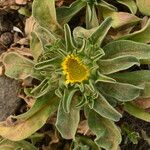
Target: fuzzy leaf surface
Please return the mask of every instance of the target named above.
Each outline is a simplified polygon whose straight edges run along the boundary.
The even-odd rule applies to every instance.
[[[140,30],[134,32],[124,36],[118,39],[123,40],[129,40],[137,42],[146,43],[150,43],[150,35],[149,37],[150,33],[150,19],[149,19],[145,26]]]
[[[138,97],[140,94],[140,92],[142,88],[140,87],[135,86],[130,84],[122,83],[117,83],[119,82],[113,83],[103,83],[101,82],[98,86],[98,88],[101,92],[118,100],[121,101],[125,102],[126,101],[131,101]]]
[[[5,75],[12,78],[17,79],[24,79],[30,76],[32,76],[33,72],[33,61],[30,61],[32,60],[26,58],[19,54],[14,52],[11,52],[3,54],[3,63],[5,67]]]
[[[98,95],[100,96],[96,99],[94,101],[93,109],[99,114],[105,118],[109,119],[113,121],[117,121],[122,117],[120,113],[115,110],[107,101],[102,95]]]
[[[139,108],[139,107],[135,105],[130,102],[126,103],[125,102],[124,109],[124,110],[128,112],[130,114],[136,117],[145,121],[150,122],[150,113],[146,112],[141,108]]]
[[[105,59],[110,59],[122,56],[132,56],[140,60],[141,59],[149,59],[150,57],[150,45],[145,44],[131,41],[125,40],[121,40],[119,41],[115,41],[110,43],[103,47],[103,49],[105,53],[106,54],[102,57]]]
[[[150,1],[148,0],[136,0],[137,5],[141,13],[145,15],[150,16]]]
[[[47,95],[43,97],[38,99],[37,99],[35,103],[31,109],[25,113],[18,116],[10,116],[13,118],[18,120],[14,123],[8,123],[8,121],[7,120],[3,122],[0,123],[0,135],[5,138],[9,139],[12,141],[18,141],[24,139],[28,137],[42,127],[46,122],[46,121],[50,115],[56,111],[58,106],[59,101],[57,97],[47,96]]]
[[[79,116],[80,111],[79,109],[72,106],[71,105],[69,113],[67,113],[65,112],[63,107],[62,102],[61,102],[59,106],[57,116],[56,127],[61,134],[62,137],[66,139],[74,139],[75,137],[76,132],[80,118],[80,114]]]
[[[32,14],[33,16],[39,24],[43,27],[47,28],[49,30],[54,32],[54,31],[56,32],[60,30],[60,26],[57,21],[55,6],[55,0],[34,0],[32,7]]]
[[[21,140],[23,141],[14,142],[6,139],[0,139],[0,149],[3,150],[38,150],[35,146],[30,143],[26,141]]]
[[[134,0],[117,0],[118,2],[128,7],[132,13],[132,14],[136,14],[137,10],[137,8],[136,4]]]
[[[97,145],[107,150],[117,150],[118,147],[121,141],[121,135],[119,130],[115,124],[111,121],[108,119],[102,117],[92,110],[90,110],[88,114],[88,123],[89,127],[96,136],[96,137],[95,141]]]

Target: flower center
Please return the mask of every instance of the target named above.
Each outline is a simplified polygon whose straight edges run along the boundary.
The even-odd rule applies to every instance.
[[[87,79],[89,75],[89,71],[87,67],[80,61],[80,59],[72,54],[70,55],[68,55],[64,60],[62,64],[63,72],[65,76],[66,74],[66,83],[71,83],[82,82],[82,81]]]

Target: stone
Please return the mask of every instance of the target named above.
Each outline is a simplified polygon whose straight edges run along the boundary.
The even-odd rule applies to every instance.
[[[15,80],[9,78],[5,76],[0,76],[0,121],[4,120],[9,116],[14,114],[20,104],[21,101],[20,98],[17,97],[19,88],[20,86],[19,82]]]

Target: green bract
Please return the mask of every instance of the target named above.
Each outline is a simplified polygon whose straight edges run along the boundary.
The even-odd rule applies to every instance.
[[[5,121],[0,123],[0,135],[11,140],[16,141],[26,138],[43,126],[50,115],[57,111],[56,127],[64,139],[75,139],[74,147],[85,147],[83,144],[86,138],[76,136],[76,133],[80,119],[80,112],[83,111],[86,118],[90,129],[96,136],[95,143],[87,139],[87,145],[93,145],[94,149],[98,149],[103,148],[107,150],[117,150],[121,140],[121,136],[120,131],[114,122],[118,121],[122,116],[116,108],[125,104],[124,109],[129,113],[146,121],[149,121],[150,115],[143,110],[136,107],[130,102],[139,97],[148,97],[150,87],[149,80],[150,71],[133,71],[132,68],[141,64],[148,64],[150,59],[150,46],[146,44],[147,38],[140,43],[136,42],[136,34],[142,39],[142,35],[145,31],[144,30],[124,37],[122,39],[110,42],[104,41],[111,27],[118,27],[127,23],[121,22],[114,22],[113,17],[119,19],[118,17],[122,17],[122,13],[118,15],[117,9],[104,1],[96,2],[89,2],[77,0],[69,7],[62,7],[55,10],[55,4],[53,0],[34,0],[33,9],[33,16],[36,22],[32,35],[30,47],[33,58],[32,60],[15,52],[7,52],[3,54],[2,61],[5,67],[5,75],[12,78],[26,80],[29,76],[36,79],[41,83],[33,88],[25,88],[24,92],[37,100],[30,110],[25,113],[18,116],[12,116],[10,117],[18,120],[13,124],[9,124]],[[76,27],[72,34],[68,24],[66,24],[75,14],[86,5],[86,29],[82,27]],[[95,9],[95,5],[105,11],[108,11],[104,15],[105,20],[99,25]],[[118,2],[127,5],[134,14],[136,11],[136,7],[134,1],[130,3],[125,1],[118,0]],[[108,17],[111,10],[114,12],[110,17]],[[135,20],[137,21],[138,19],[134,16]],[[78,142],[81,138],[81,143]],[[46,7],[48,9],[42,9]]]

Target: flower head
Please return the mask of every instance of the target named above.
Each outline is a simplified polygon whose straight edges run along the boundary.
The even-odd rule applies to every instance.
[[[89,72],[88,67],[83,64],[80,59],[72,54],[70,55],[69,55],[66,57],[65,58],[62,64],[63,72],[65,76],[66,74],[66,83],[72,83],[81,82],[87,79],[89,75]]]

